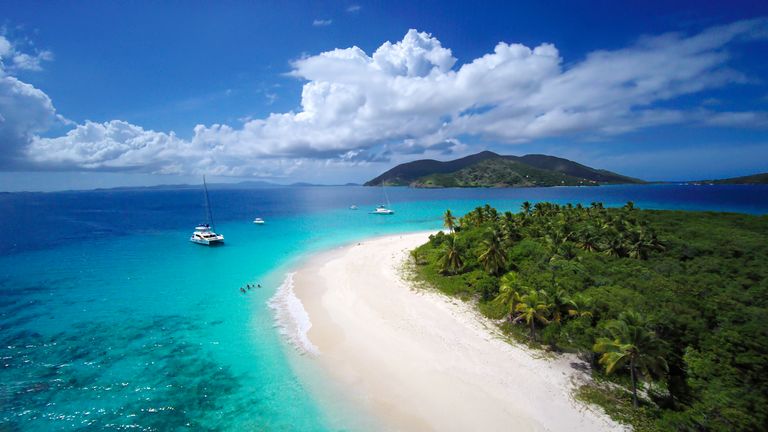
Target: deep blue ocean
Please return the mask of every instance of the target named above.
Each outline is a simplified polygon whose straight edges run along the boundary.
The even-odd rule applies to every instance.
[[[441,228],[441,214],[449,207],[457,216],[487,202],[503,210],[517,211],[523,201],[601,202],[617,207],[631,200],[640,208],[720,211],[768,214],[768,186],[741,186],[642,185],[571,188],[491,189],[439,189],[386,188],[395,216],[376,216],[367,213],[384,200],[382,188],[348,187],[283,187],[256,189],[214,189],[209,192],[217,230],[226,236],[226,246],[209,248],[187,241],[194,226],[204,220],[203,190],[137,190],[0,194],[0,431],[99,430],[357,430],[370,428],[363,414],[345,411],[343,403],[308,390],[313,373],[302,355],[283,339],[268,303],[292,267],[309,253],[380,234]],[[239,288],[247,284],[262,284],[242,295]],[[263,227],[250,223],[255,216],[268,221]]]

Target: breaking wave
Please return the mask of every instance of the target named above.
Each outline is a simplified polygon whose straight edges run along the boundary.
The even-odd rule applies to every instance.
[[[308,332],[312,326],[308,313],[306,312],[300,299],[295,295],[294,288],[294,273],[287,273],[285,279],[278,289],[273,297],[269,300],[268,305],[274,312],[276,325],[291,344],[295,346],[300,352],[315,355],[319,353],[318,348],[308,339]]]

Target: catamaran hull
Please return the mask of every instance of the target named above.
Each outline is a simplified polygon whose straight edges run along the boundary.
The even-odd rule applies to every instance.
[[[214,239],[208,240],[204,239],[190,238],[190,241],[197,244],[209,246],[222,245],[224,244],[224,240],[222,235],[222,238],[218,239]]]

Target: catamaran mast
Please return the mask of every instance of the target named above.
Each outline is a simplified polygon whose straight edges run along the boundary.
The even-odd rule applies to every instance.
[[[206,180],[204,175],[203,177],[205,194],[206,206],[206,207],[208,222],[211,226],[211,227],[214,232],[216,231],[215,226],[212,215],[210,203],[208,193]]]
[[[383,182],[382,183],[382,189],[384,192],[385,197],[387,205],[387,209],[388,208],[390,207],[390,203],[386,189]]]

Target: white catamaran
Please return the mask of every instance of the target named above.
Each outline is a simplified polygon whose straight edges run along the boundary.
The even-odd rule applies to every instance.
[[[387,204],[386,206],[382,205],[380,205],[373,211],[369,214],[386,215],[390,215],[394,214],[394,211],[388,208],[390,205],[389,199],[384,186],[382,182],[382,189],[384,193]]]
[[[213,220],[205,177],[203,176],[204,189],[205,193],[205,199],[207,223],[196,226],[194,231],[190,237],[190,241],[202,245],[215,245],[224,243],[224,236],[215,232],[215,225],[213,225]]]

